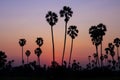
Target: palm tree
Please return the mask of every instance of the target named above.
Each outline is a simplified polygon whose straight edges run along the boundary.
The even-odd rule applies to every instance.
[[[99,44],[100,46],[101,41],[101,37],[99,35],[99,31],[96,26],[91,26],[91,28],[89,28],[89,32],[90,36],[92,39],[91,39],[94,46],[95,44],[97,57],[97,62],[96,63],[100,66],[99,60],[98,49]]]
[[[120,40],[119,38],[115,38],[114,41],[114,43],[117,49],[117,53],[118,61],[118,66],[120,62],[119,52]]]
[[[43,38],[39,37],[38,37],[36,41],[36,43],[40,48],[43,44]]]
[[[41,48],[36,48],[34,51],[37,57],[38,57],[38,62],[40,66],[40,56],[42,52]]]
[[[68,66],[70,66],[72,53],[73,45],[73,40],[76,39],[74,38],[78,36],[78,32],[79,32],[77,28],[78,27],[73,25],[68,28],[68,33],[67,31],[68,34],[71,38],[71,48],[70,53],[69,62]]]
[[[106,54],[104,56],[106,64],[107,64],[108,58],[109,48],[105,48],[105,50]]]
[[[57,14],[51,11],[47,11],[49,12],[46,14],[46,20],[49,24],[51,27],[51,31],[52,39],[53,51],[53,62],[55,62],[55,55],[54,42],[53,30],[53,26],[57,23],[58,19],[58,18]]]
[[[107,53],[106,55],[105,53],[104,57],[106,65],[107,65],[108,57]]]
[[[67,28],[67,24],[70,18],[71,17],[72,17],[73,12],[70,7],[64,6],[62,10],[60,10],[59,14],[60,12],[60,17],[65,17],[64,22],[65,20],[65,30],[64,43],[63,51],[62,60],[62,64],[63,66],[64,57],[66,44],[66,40]]]
[[[26,40],[24,39],[20,39],[19,42],[19,44],[22,48],[22,65],[24,65],[23,53],[23,47],[26,43]]]
[[[115,64],[116,62],[114,58],[115,54],[114,49],[114,45],[111,43],[109,43],[108,46],[110,55],[111,55],[113,61],[112,62],[114,70],[115,68]]]
[[[0,51],[0,68],[3,68],[4,67],[6,62],[7,62],[7,58],[6,60],[7,56],[5,53],[6,52]]]
[[[27,59],[27,65],[28,63],[30,54],[31,54],[30,50],[26,50],[25,55],[26,53]]]
[[[107,32],[106,26],[104,24],[100,23],[101,24],[97,25],[98,31],[99,29],[99,34],[101,41],[101,58],[100,56],[101,62],[101,66],[102,68],[103,64],[104,57],[102,53],[102,47],[103,35],[104,37],[106,30]]]

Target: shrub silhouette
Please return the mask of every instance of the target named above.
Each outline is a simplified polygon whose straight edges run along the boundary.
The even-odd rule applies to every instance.
[[[0,68],[3,68],[4,67],[6,62],[7,62],[7,58],[6,60],[7,56],[5,53],[6,52],[0,51]]]

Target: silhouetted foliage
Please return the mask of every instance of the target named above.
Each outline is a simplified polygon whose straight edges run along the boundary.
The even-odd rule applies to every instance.
[[[119,52],[120,40],[119,38],[115,38],[114,41],[113,41],[117,49],[117,56],[118,62],[118,66],[120,66],[120,59]]]
[[[6,52],[0,51],[0,68],[3,68],[4,67],[6,62],[7,62],[7,58],[6,60],[7,56],[5,53]]]
[[[34,52],[35,52],[35,53],[38,58],[39,66],[40,64],[40,56],[42,52],[41,48],[36,48]]]
[[[39,37],[38,37],[36,41],[37,44],[40,48],[43,44],[43,38]]]

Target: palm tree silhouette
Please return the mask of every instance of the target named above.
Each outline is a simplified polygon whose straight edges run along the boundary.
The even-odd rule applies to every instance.
[[[26,50],[25,55],[26,53],[27,59],[27,65],[29,61],[29,57],[31,53],[30,50]]]
[[[76,39],[74,38],[78,36],[78,32],[79,32],[77,28],[78,27],[73,25],[69,27],[68,30],[67,34],[71,37],[72,41],[71,39],[71,47],[69,59],[69,63],[68,66],[70,66],[71,62],[72,51],[73,47],[73,40]]]
[[[38,37],[36,41],[36,43],[40,48],[43,44],[43,38],[39,37]]]
[[[109,48],[105,48],[105,50],[106,54],[104,56],[106,64],[107,64],[108,58]]]
[[[63,51],[62,60],[62,64],[63,66],[64,57],[66,44],[66,40],[67,28],[67,24],[70,18],[71,17],[72,17],[73,12],[70,7],[64,6],[62,10],[60,10],[59,14],[60,12],[60,17],[65,17],[64,22],[65,20],[65,30],[64,43]]]
[[[49,12],[46,14],[46,21],[48,22],[51,27],[51,31],[52,39],[53,51],[53,62],[55,62],[55,53],[54,40],[53,30],[53,26],[57,23],[58,19],[58,18],[57,14],[51,11],[47,11]]]
[[[24,39],[20,39],[19,42],[19,44],[22,48],[22,65],[24,65],[23,53],[23,47],[26,43],[26,40]]]
[[[0,69],[4,67],[6,62],[7,62],[7,58],[6,60],[7,56],[5,53],[6,52],[0,51]]]
[[[97,25],[98,31],[99,29],[99,34],[101,41],[101,57],[100,55],[101,62],[101,66],[102,68],[103,64],[104,57],[102,53],[102,47],[103,35],[104,37],[106,30],[107,32],[106,26],[104,24],[100,23],[101,24]]]
[[[104,55],[105,63],[107,66],[108,56],[107,54],[106,54]]]
[[[109,43],[108,46],[110,55],[111,55],[113,61],[112,62],[114,68],[115,68],[115,64],[116,62],[114,58],[115,54],[114,49],[114,45],[111,43]]]
[[[42,52],[41,48],[36,48],[34,51],[37,57],[38,57],[38,62],[40,67],[40,56]]]
[[[92,39],[91,39],[94,46],[95,44],[97,57],[97,62],[96,63],[100,66],[99,60],[98,49],[99,44],[100,46],[101,41],[101,37],[99,35],[99,31],[96,26],[91,26],[91,28],[89,28],[89,32],[90,36]]]
[[[118,67],[120,63],[119,51],[120,41],[120,39],[119,38],[115,38],[114,41],[114,43],[117,49],[117,53],[118,63]]]

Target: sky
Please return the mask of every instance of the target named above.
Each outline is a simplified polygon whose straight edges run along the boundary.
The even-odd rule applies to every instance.
[[[17,65],[16,66],[21,64],[21,48],[19,44],[19,39],[24,38],[27,40],[26,44],[24,47],[24,52],[28,50],[32,51],[28,61],[32,61],[37,60],[37,56],[34,54],[34,50],[38,47],[35,41],[37,37],[41,37],[44,39],[44,43],[42,47],[41,46],[42,52],[42,53],[40,57],[42,66],[44,64],[50,65],[52,60],[52,48],[51,33],[51,29],[50,25],[46,22],[45,15],[46,15],[48,11],[52,11],[58,14],[58,21],[54,28],[55,52],[55,58],[57,62],[61,63],[62,53],[63,49],[64,31],[65,25],[64,18],[60,18],[59,12],[63,7],[64,6],[68,6],[72,8],[73,14],[68,23],[68,27],[71,25],[76,25],[79,31],[78,36],[74,41],[73,48],[72,60],[75,59],[80,62],[81,65],[85,65],[88,61],[88,56],[90,55],[92,56],[95,51],[95,47],[96,46],[92,45],[91,39],[89,33],[89,28],[94,25],[99,25],[97,24],[102,23],[106,25],[107,29],[106,35],[104,37],[103,45],[103,49],[106,48],[107,47],[109,42],[113,42],[113,41],[116,37],[120,37],[120,9],[120,0],[0,0],[0,50],[4,51],[7,55],[7,59],[10,60],[14,59],[15,60],[14,65]],[[65,60],[68,61],[69,54],[70,52],[71,39],[68,35],[67,38],[66,48],[65,55]],[[24,58],[26,64],[26,57],[24,53]],[[105,54],[104,49],[103,51]]]

